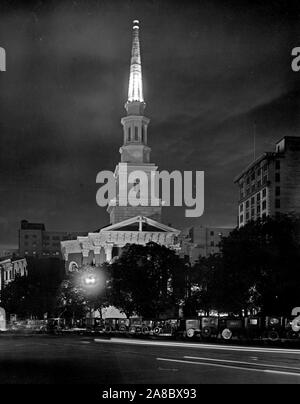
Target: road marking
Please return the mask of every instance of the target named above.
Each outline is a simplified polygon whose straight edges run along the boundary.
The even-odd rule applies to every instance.
[[[184,359],[189,359],[204,360],[218,362],[234,363],[239,364],[249,365],[254,366],[269,367],[274,368],[287,369],[296,370],[300,371],[300,368],[294,367],[276,365],[268,364],[256,363],[243,361],[239,361],[222,359],[217,359],[201,357],[185,356],[184,355]]]
[[[158,370],[163,371],[174,371],[174,372],[179,370],[176,368],[164,368],[158,367]]]
[[[108,340],[100,339],[95,338],[94,341],[97,342],[126,344],[137,345],[146,345],[159,346],[189,348],[191,348],[217,350],[233,351],[244,352],[269,353],[291,354],[296,355],[300,355],[300,349],[296,350],[288,349],[270,348],[248,347],[238,347],[230,345],[227,346],[225,345],[203,344],[199,343],[179,343],[168,341],[151,341],[131,340],[119,338],[112,338]]]
[[[300,377],[300,373],[287,372],[281,371],[271,370],[269,369],[265,370],[261,369],[249,368],[238,366],[234,366],[219,364],[215,364],[204,362],[198,362],[175,359],[159,358],[155,358],[159,361],[164,361],[180,363],[185,364],[192,364],[204,366],[216,367],[232,369],[246,371],[259,372],[264,373],[277,374],[289,376],[295,376]]]

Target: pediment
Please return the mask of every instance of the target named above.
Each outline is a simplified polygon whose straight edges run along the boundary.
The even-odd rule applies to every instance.
[[[131,232],[135,231],[152,232],[169,232],[174,233],[179,235],[180,231],[171,227],[144,216],[137,216],[123,221],[106,227],[100,230],[100,233],[106,232],[117,231],[127,231]]]

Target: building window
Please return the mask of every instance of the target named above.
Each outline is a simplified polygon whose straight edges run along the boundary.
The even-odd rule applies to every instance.
[[[275,207],[276,209],[280,209],[280,199],[276,199],[275,202]]]
[[[276,160],[275,164],[275,168],[276,170],[280,170],[280,160]]]
[[[250,208],[249,207],[249,200],[247,200],[246,203],[246,209]]]
[[[261,174],[261,170],[260,167],[257,171],[257,176],[258,178]]]
[[[243,212],[243,204],[241,204],[240,207],[240,212]]]
[[[255,199],[253,196],[251,199],[251,205],[254,205],[255,203]]]
[[[240,215],[240,224],[243,223],[244,219],[243,215]]]
[[[267,207],[266,202],[267,201],[263,201],[262,206],[262,210],[265,211],[266,209],[266,205]]]
[[[138,141],[138,128],[139,127],[135,126],[135,130],[134,137],[135,141]]]
[[[276,196],[280,196],[281,192],[281,189],[278,185],[275,189],[275,194]]]
[[[131,141],[131,127],[128,127],[128,141]]]
[[[257,195],[257,201],[258,203],[261,199],[261,195],[259,192]]]
[[[276,173],[275,176],[275,182],[280,182],[280,173]]]
[[[251,181],[254,181],[255,179],[255,173],[254,171],[251,175]]]
[[[262,182],[264,186],[267,182],[267,176],[264,176]]]
[[[248,222],[249,218],[249,213],[247,211],[246,215],[246,219]]]
[[[145,140],[145,128],[143,124],[142,126],[142,141],[144,144]]]
[[[255,214],[255,210],[253,209],[251,209],[251,218],[254,218]]]
[[[261,209],[259,205],[257,207],[257,214],[259,215],[261,211]]]
[[[263,199],[264,198],[265,198],[267,194],[267,191],[265,187],[262,192]]]
[[[211,247],[214,247],[214,241],[211,241]]]

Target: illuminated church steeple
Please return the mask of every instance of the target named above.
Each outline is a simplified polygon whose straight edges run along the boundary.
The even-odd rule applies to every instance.
[[[161,205],[159,200],[158,205],[152,206],[150,202],[152,190],[151,187],[151,180],[153,173],[157,171],[157,166],[150,162],[150,155],[151,149],[147,144],[147,130],[150,120],[144,116],[144,112],[146,105],[144,101],[143,91],[142,70],[140,49],[139,32],[140,29],[138,20],[134,20],[132,31],[132,44],[130,70],[128,93],[128,98],[125,104],[127,115],[120,120],[123,127],[123,145],[120,147],[121,161],[116,167],[115,171],[116,187],[117,191],[116,200],[110,203],[107,210],[110,215],[110,223],[114,224],[136,216],[144,216],[155,220],[160,221],[161,217]],[[123,177],[124,172],[128,175],[138,170],[146,174],[149,191],[147,200],[143,200],[140,205],[134,206],[130,206],[123,201],[122,197],[118,190],[128,185],[128,190],[133,189],[139,194],[138,189],[139,183],[129,185],[124,183]]]
[[[142,71],[140,51],[139,34],[139,21],[134,19],[133,24],[133,32],[132,49],[131,58],[130,73],[128,93],[128,102],[130,103],[136,101],[142,103],[144,102],[143,95]]]
[[[145,105],[143,94],[142,70],[140,49],[139,34],[139,20],[133,20],[132,45],[130,71],[128,93],[128,98],[125,107],[128,116],[122,118],[121,122],[123,126],[123,145],[120,149],[121,157],[121,162],[134,163],[149,163],[151,150],[147,145],[147,128],[150,120],[144,116]]]

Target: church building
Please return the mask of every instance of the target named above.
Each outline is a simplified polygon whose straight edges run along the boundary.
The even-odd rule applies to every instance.
[[[85,236],[78,236],[76,240],[67,240],[61,242],[62,255],[66,263],[66,270],[71,271],[84,265],[91,264],[99,266],[105,262],[111,262],[112,258],[121,254],[122,248],[127,244],[138,244],[145,245],[149,242],[154,242],[175,250],[179,251],[180,247],[178,239],[180,231],[161,223],[162,204],[160,200],[156,206],[150,205],[151,193],[149,188],[148,201],[144,201],[138,206],[130,206],[122,202],[118,189],[122,189],[122,174],[126,170],[127,176],[137,170],[145,173],[148,179],[147,184],[151,184],[151,176],[158,168],[150,159],[151,149],[148,145],[148,130],[149,120],[144,114],[146,105],[144,101],[139,34],[139,20],[133,20],[131,59],[128,94],[128,98],[125,104],[126,116],[120,120],[123,127],[123,144],[120,148],[121,160],[116,167],[114,173],[117,191],[116,198],[109,203],[107,210],[110,217],[110,225],[101,229],[97,232],[92,232]],[[130,185],[139,189],[139,182]]]

